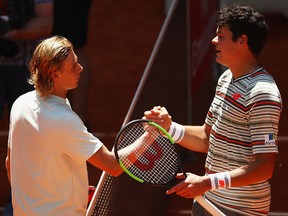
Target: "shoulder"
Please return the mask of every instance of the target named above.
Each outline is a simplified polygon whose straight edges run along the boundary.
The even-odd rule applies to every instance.
[[[252,92],[253,91],[254,93],[263,94],[280,94],[278,87],[274,79],[271,74],[270,74],[265,70],[264,69],[252,74],[251,73],[250,79],[249,86]]]
[[[263,68],[261,68],[261,69],[255,72],[250,75],[250,79],[255,82],[260,82],[258,81],[267,82],[271,82],[275,83],[275,82],[271,74]]]
[[[34,90],[35,91],[31,91],[21,95],[16,99],[14,103],[15,105],[19,104],[23,105],[23,102],[27,103],[29,101],[36,97],[36,91]]]
[[[281,106],[282,102],[282,100],[280,92],[276,83],[271,74],[270,74],[266,71],[264,69],[252,74],[250,77],[249,85],[248,86],[248,90],[250,99],[253,99],[253,101],[271,101],[275,102]]]
[[[33,109],[37,106],[37,103],[35,99],[36,97],[36,92],[34,91],[30,91],[32,92],[28,92],[18,97],[14,102],[12,106],[10,114],[10,118],[12,118],[13,116],[14,119],[19,117],[22,116],[26,115],[26,113]]]
[[[69,101],[61,98],[55,97],[54,97],[47,100],[46,101],[46,105],[50,107],[49,108],[47,111],[52,115],[55,120],[59,122],[60,125],[67,125],[67,127],[72,127],[76,124],[81,124],[82,122],[80,118],[71,108]]]
[[[78,127],[81,126],[81,129],[83,124],[81,119],[80,118],[76,113],[71,110],[67,111],[66,109],[63,113],[63,114],[61,118],[62,123],[66,125],[72,129],[72,128],[76,126],[76,128],[80,128]]]

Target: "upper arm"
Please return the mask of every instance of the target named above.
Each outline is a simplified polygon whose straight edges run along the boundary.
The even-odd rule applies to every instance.
[[[262,154],[255,154],[255,161],[251,163],[253,164],[251,166],[252,171],[262,175],[263,180],[269,179],[272,177],[274,169],[275,163],[276,153],[266,153]]]
[[[204,125],[200,126],[185,126],[185,132],[184,136],[182,140],[179,144],[184,147],[188,149],[193,151],[206,153],[208,152],[209,144],[209,139],[211,127],[205,123]]]
[[[232,186],[235,187],[252,184],[268,180],[272,177],[274,169],[276,153],[267,153],[261,154],[263,153],[259,154],[255,154],[255,160],[246,165],[240,167],[232,171],[231,172]]]
[[[206,123],[205,122],[203,126],[204,130],[204,131],[208,140],[209,140],[211,130],[211,126]]]

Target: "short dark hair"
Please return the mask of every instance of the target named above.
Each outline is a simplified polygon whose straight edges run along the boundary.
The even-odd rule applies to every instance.
[[[248,6],[242,6],[235,4],[230,7],[224,7],[218,11],[217,16],[217,26],[220,27],[227,25],[232,33],[232,40],[235,41],[243,34],[248,37],[248,45],[251,51],[255,56],[259,55],[266,41],[268,33],[268,25],[265,19],[264,15],[263,15],[254,9]]]

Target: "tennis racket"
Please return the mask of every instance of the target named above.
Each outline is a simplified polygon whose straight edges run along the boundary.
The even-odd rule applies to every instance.
[[[129,122],[122,128],[116,137],[114,148],[115,155],[120,165],[129,176],[141,183],[147,183],[155,185],[164,185],[174,179],[179,169],[180,161],[177,153],[175,150],[174,142],[170,135],[160,126],[150,121],[140,119]]]
[[[164,185],[171,182],[175,177],[179,170],[185,174],[181,168],[179,156],[175,148],[174,141],[167,131],[156,123],[141,119],[137,120],[134,120],[126,124],[119,132],[116,137],[113,149],[118,162],[124,171],[132,178],[141,183],[146,183],[154,185]],[[215,206],[202,196],[199,196],[194,199],[213,215],[218,216],[222,216],[225,215],[218,210]]]

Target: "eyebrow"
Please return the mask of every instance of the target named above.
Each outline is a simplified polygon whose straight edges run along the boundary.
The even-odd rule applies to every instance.
[[[223,30],[218,28],[216,31],[216,34],[219,35],[219,34],[222,35],[224,34],[224,31]]]
[[[219,33],[223,33],[223,31],[218,27],[216,30],[217,35]]]
[[[71,61],[70,61],[73,65],[77,64],[78,60],[78,57],[76,55],[72,55]]]

